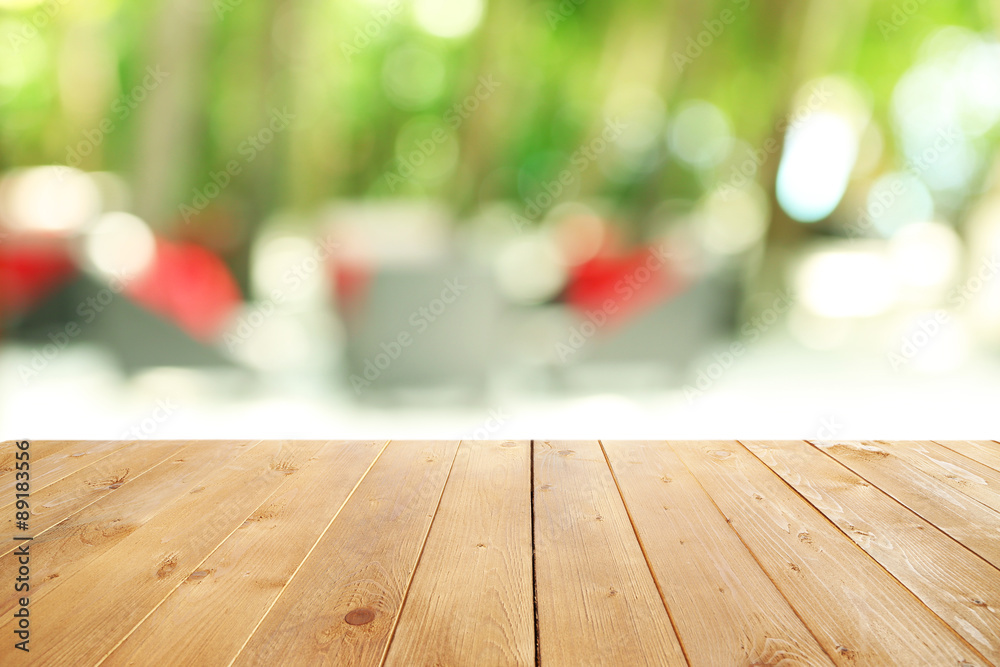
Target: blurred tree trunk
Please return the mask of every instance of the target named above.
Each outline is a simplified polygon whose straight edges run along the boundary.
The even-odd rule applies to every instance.
[[[211,4],[200,0],[161,0],[153,25],[148,28],[151,37],[146,61],[149,67],[166,73],[166,78],[153,89],[137,111],[138,121],[134,191],[136,213],[158,228],[176,217],[189,178],[198,163],[197,143],[204,104],[204,79],[209,32],[216,15]]]
[[[679,73],[672,59],[673,52],[685,38],[698,32],[698,27],[709,11],[710,3],[674,2],[660,2],[653,12],[649,7],[623,3],[614,23],[609,27],[604,45],[601,68],[594,74],[602,88],[600,103],[594,107],[598,112],[594,118],[586,140],[600,136],[610,118],[605,117],[604,104],[619,90],[627,88],[646,88],[657,94],[667,108],[670,104],[674,90],[679,80]],[[592,193],[607,180],[598,168],[590,168],[582,175],[582,193]]]
[[[780,52],[786,54],[786,61],[779,70],[788,73],[783,90],[777,97],[772,132],[769,136],[777,141],[780,148],[765,164],[761,172],[761,183],[768,194],[772,209],[771,224],[768,231],[768,244],[788,245],[798,243],[806,236],[807,228],[790,218],[781,208],[776,197],[777,174],[789,124],[783,122],[781,130],[777,129],[781,119],[796,111],[793,107],[795,95],[803,85],[816,78],[837,72],[845,64],[836,61],[838,54],[855,53],[864,31],[870,0],[847,0],[834,4],[827,0],[812,0],[802,3],[773,2],[768,8],[785,10],[782,39],[784,45]]]
[[[349,137],[345,136],[349,125],[339,105],[333,101],[343,96],[342,85],[345,70],[350,64],[342,51],[341,44],[350,44],[349,32],[341,26],[348,25],[343,8],[339,3],[330,4],[311,0],[298,0],[289,37],[294,37],[294,51],[289,55],[290,65],[284,85],[290,110],[296,116],[293,125],[282,139],[284,146],[285,169],[276,175],[279,184],[278,201],[299,210],[308,209],[330,196],[331,190],[338,191],[345,174]]]
[[[281,23],[288,33],[283,40],[285,44],[297,44],[301,29],[299,17],[300,3],[295,0],[281,0],[260,5],[243,4],[236,7],[236,11],[259,11],[255,25],[260,26],[252,64],[244,75],[253,79],[253,97],[256,113],[246,115],[255,120],[249,131],[255,135],[268,126],[274,108],[282,111],[289,97],[288,91],[291,67],[286,63],[281,62],[276,45],[275,26]],[[240,194],[245,203],[238,212],[244,224],[244,243],[227,258],[237,281],[245,293],[249,294],[252,244],[258,236],[263,221],[272,213],[279,202],[280,180],[290,129],[274,133],[272,141],[255,154],[253,161],[245,163],[242,173],[238,177]],[[278,21],[283,12],[288,15],[288,20]]]
[[[864,32],[871,0],[844,0],[838,4],[826,0],[812,0],[800,3],[786,3],[781,0],[771,0],[765,9],[775,15],[775,23],[783,26],[779,37],[782,45],[778,52],[784,55],[785,61],[778,64],[777,71],[788,73],[781,92],[774,99],[773,123],[768,137],[777,141],[779,148],[762,166],[759,180],[768,197],[771,213],[764,247],[759,264],[749,282],[748,295],[784,288],[784,271],[789,259],[797,253],[810,232],[808,227],[790,218],[781,207],[776,197],[776,182],[789,124],[779,122],[796,111],[793,107],[796,94],[803,85],[816,78],[841,71],[848,63],[836,61],[839,54],[855,54]]]

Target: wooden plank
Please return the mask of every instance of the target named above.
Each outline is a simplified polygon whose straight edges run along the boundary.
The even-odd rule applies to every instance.
[[[598,441],[535,442],[534,459],[535,562],[539,652],[542,665],[606,664],[611,665],[683,665],[687,663],[624,506]]]
[[[236,529],[321,446],[318,442],[266,442],[211,474],[197,493],[192,492],[165,508],[126,539],[92,560],[62,584],[31,595],[32,650],[26,664],[93,664],[101,660],[176,587],[198,569],[203,560]],[[0,643],[0,664],[13,659],[11,643]],[[0,634],[11,636],[14,623],[0,624]]]
[[[844,441],[813,441],[814,445],[863,478],[995,566],[1000,567],[1000,514],[899,457],[887,448],[879,445]]]
[[[68,580],[92,560],[122,541],[172,503],[203,486],[202,482],[219,467],[255,448],[260,441],[231,441],[215,443],[194,442],[183,452],[163,466],[159,466],[129,484],[123,486],[31,541],[31,592],[33,600],[46,590]],[[0,616],[5,616],[16,606],[19,595],[12,587],[0,587]],[[16,560],[10,555],[0,557],[0,581],[13,581],[17,566]]]
[[[871,441],[865,443],[886,450],[938,481],[978,501],[995,511],[1000,511],[1000,472],[931,441]]]
[[[673,452],[661,442],[603,442],[603,446],[639,538],[671,615],[690,665],[710,667],[721,665],[833,665],[828,657],[743,544],[706,493]]]
[[[350,495],[387,444],[383,441],[327,443],[307,465],[262,506],[113,651],[102,664],[106,666],[135,664],[178,665],[228,665]]]
[[[844,665],[989,665],[980,655],[919,600],[739,443],[690,441],[669,443],[719,507],[762,567],[835,663]]]
[[[71,448],[80,447],[80,441],[37,441],[28,439],[29,445],[30,460],[33,465],[43,459],[57,454]],[[16,445],[17,441],[4,441],[0,446],[0,488],[4,488],[14,479],[13,472],[15,468],[16,454],[17,450]]]
[[[964,440],[960,441],[946,440],[941,440],[936,442],[966,457],[988,466],[994,470],[1000,471],[1000,445],[995,441],[976,441]]]
[[[1000,571],[831,458],[804,442],[742,442],[746,447],[819,510],[985,657],[1000,665],[1000,619],[986,601],[1000,600]]]
[[[465,441],[461,445],[411,585],[387,655],[386,665],[535,665],[531,541],[530,441],[484,442]]]
[[[382,661],[458,448],[458,442],[403,442],[391,442],[258,626],[233,665],[377,665]]]
[[[114,452],[105,458],[42,489],[31,493],[29,528],[28,532],[16,530],[13,503],[0,509],[0,556],[17,548],[12,536],[25,534],[36,537],[94,502],[136,479],[154,467],[179,454],[187,443],[183,441],[151,441],[135,443]]]
[[[60,450],[55,453],[49,453],[37,459],[34,453],[35,443],[31,447],[31,492],[34,493],[102,459],[115,451],[128,445],[131,441],[116,440],[112,441],[78,442],[72,443],[67,447],[55,446]],[[13,498],[15,479],[13,472],[4,474],[5,481],[0,482],[0,502],[5,502]]]

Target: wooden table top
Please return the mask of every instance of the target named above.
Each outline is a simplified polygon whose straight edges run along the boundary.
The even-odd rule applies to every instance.
[[[596,441],[145,441],[4,443],[0,448],[0,515],[5,533],[0,548],[0,664],[95,665],[678,665],[1000,665],[1000,445],[994,442]],[[31,460],[28,525],[17,526],[17,462]],[[30,592],[14,592],[26,566]],[[16,648],[19,628],[27,634],[29,653]]]

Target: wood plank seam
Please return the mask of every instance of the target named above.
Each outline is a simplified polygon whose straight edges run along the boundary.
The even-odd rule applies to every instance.
[[[68,441],[36,440],[29,438],[6,441],[0,447],[0,480],[4,474],[15,472],[14,466],[15,443],[27,441],[33,448],[37,443],[49,449],[41,455],[35,455],[32,459],[33,465],[62,452],[74,446],[80,445],[82,441]],[[111,442],[109,441],[92,441],[96,442]]]
[[[985,562],[995,569],[1000,569],[996,564],[988,560],[971,548],[941,528],[933,521],[916,510],[898,500],[895,495],[883,489],[866,477],[860,472],[842,462],[812,441],[806,440],[805,442],[850,472],[856,475],[870,485],[883,493],[905,509],[934,527],[937,530],[958,544],[976,558]],[[969,496],[965,496],[970,501],[988,510],[993,511],[992,509]]]
[[[173,593],[185,583],[183,579],[178,581],[177,585],[172,589],[141,619],[112,647],[105,654],[94,666],[98,667],[105,662],[111,654],[115,652],[142,624],[160,608]],[[242,524],[235,524],[234,528],[209,552],[191,570],[196,571],[218,551],[240,528]],[[252,517],[259,511],[283,488],[285,481],[274,487],[272,492],[262,499],[260,503],[247,514],[244,521]],[[255,479],[259,483],[263,476]]]
[[[888,451],[889,457],[884,457],[872,448],[858,442],[818,441],[813,443],[853,471],[861,472],[864,478],[877,482],[875,486],[895,497],[903,504],[994,565],[1000,567],[1000,542],[983,530],[975,530],[974,527],[1000,526],[1000,513],[972,496],[978,495],[942,479],[940,468],[935,475],[935,466],[926,468],[913,461],[898,456],[898,451]],[[972,452],[987,452],[982,441],[964,441],[973,447]],[[866,453],[871,452],[877,460],[870,460]],[[966,451],[963,445],[956,445],[956,450]],[[999,473],[1000,463],[994,462]]]
[[[832,529],[827,518],[765,465],[736,441],[711,441],[711,446],[684,449],[687,467],[696,469],[706,483],[720,493],[719,503],[746,539],[784,588],[821,638],[821,643],[837,664],[926,665],[956,664],[954,658],[975,664],[988,664],[935,615],[892,577],[886,577],[882,566],[873,566],[871,556],[858,554],[859,547],[838,529]]]
[[[238,513],[234,513],[230,507],[224,512],[213,512],[212,522],[202,527],[192,544],[198,547],[202,546],[209,539],[214,541],[213,530],[220,526],[228,525],[241,515]],[[253,478],[246,486],[263,487],[268,484],[268,476],[266,472]],[[284,480],[278,483],[272,491],[262,502],[266,502],[284,485]],[[241,525],[237,523],[235,528],[227,535],[226,540]],[[225,540],[217,544],[212,548],[213,553]],[[250,516],[257,510],[258,504],[244,519]]]
[[[760,561],[758,557],[745,541],[743,537],[732,525],[731,519],[724,513],[715,500],[705,487],[701,480],[690,468],[681,456],[677,455],[673,446],[667,440],[666,445],[674,452],[676,457],[688,472],[726,521],[732,531],[771,584],[778,592],[796,617],[822,649],[823,644],[806,621],[800,614],[789,598]],[[836,658],[823,649],[831,659]]]
[[[955,442],[953,441],[938,441],[930,440],[930,442],[944,448],[953,453],[957,454],[963,458],[972,462],[987,467],[1000,473],[1000,466],[996,463],[991,463],[979,461],[967,452],[956,449],[953,445],[949,445],[948,442]],[[968,442],[974,443],[977,441],[969,441]]]
[[[437,516],[444,493],[451,478],[452,471],[463,441],[459,441],[459,445],[456,448],[444,482],[441,487],[438,499],[434,507],[433,517],[429,523],[423,538],[417,558],[405,585],[402,597],[395,614],[387,640],[378,664],[384,665],[395,635],[400,616],[405,605],[413,579],[420,564],[434,521]]]
[[[937,480],[973,500],[979,505],[993,512],[1000,512],[1000,472],[989,466],[978,462],[933,441],[910,441],[890,442],[879,440],[871,441],[888,450],[892,454],[923,473]]]
[[[923,520],[875,485],[871,485],[838,462],[822,455],[807,443],[775,446],[770,440],[746,443],[761,461],[813,500],[815,507],[836,522],[843,532],[877,560],[906,587],[985,656],[994,661],[1000,657],[997,647],[1000,629],[996,618],[967,602],[980,597],[990,600],[999,578],[995,568],[983,559],[956,547],[955,541],[931,523]],[[802,471],[808,468],[813,474],[806,476]]]
[[[498,440],[482,441],[462,441],[411,584],[384,664],[388,667],[409,667],[416,665],[505,665],[525,667],[535,666],[530,550],[529,441]]]
[[[199,562],[239,525],[218,525],[213,516],[200,508],[226,506],[230,516],[241,516],[259,505],[262,489],[248,482],[267,476],[269,486],[278,487],[296,468],[287,455],[309,451],[314,445],[272,442],[266,447],[245,452],[248,456],[222,466],[206,477],[204,486],[185,493],[152,520],[145,523],[124,540],[96,556],[72,578],[32,602],[42,602],[45,613],[39,608],[39,619],[44,618],[49,629],[39,628],[56,636],[55,642],[42,646],[42,658],[55,663],[64,662],[74,655],[75,662],[92,664],[105,657],[109,646],[132,629],[139,620],[183,579],[188,567]],[[92,638],[89,642],[80,643],[84,637]]]
[[[392,441],[294,577],[233,664],[271,667],[278,664],[342,664],[377,665],[382,655],[409,578],[434,516],[433,511],[443,490],[459,441],[409,441]]]
[[[954,453],[970,461],[991,467],[987,464],[976,460],[966,452],[959,451],[954,447],[947,444],[950,441],[938,440],[931,440],[931,442],[945,448]]]
[[[93,447],[106,446],[109,450],[96,458],[77,469],[71,469],[67,472],[57,479],[44,481],[41,486],[33,487],[32,492],[40,491],[60,482],[80,470],[87,469],[116,452],[127,447],[135,441],[121,440],[109,440],[107,441],[96,441],[88,443]],[[32,477],[44,477],[50,471],[46,471],[38,475],[35,468],[36,465],[47,458],[43,456],[32,462]],[[72,455],[66,458],[77,458],[75,457],[86,455],[86,451],[81,453]],[[5,491],[13,489],[13,486],[4,489]],[[117,444],[119,447],[112,447]]]
[[[654,573],[659,576],[663,594],[692,667],[715,667],[719,665],[835,665],[748,551],[722,513],[664,441],[604,441],[605,450]]]
[[[126,633],[120,639],[116,644],[110,648],[100,660],[95,663],[95,667],[98,667],[139,628],[173,593],[185,583],[185,579],[180,579],[174,587],[158,602]],[[236,524],[234,528],[208,553],[194,567],[192,571],[196,571],[239,529],[240,525]],[[247,518],[251,517],[261,508],[281,489],[282,485],[280,484],[247,514]]]
[[[536,450],[535,475],[537,562],[540,635],[544,635],[541,664],[570,664],[687,665],[686,660],[633,529],[599,442],[595,439],[543,441]]]
[[[225,466],[230,459],[209,448],[190,450],[187,455],[162,468],[155,468],[149,473],[103,497],[73,517],[54,526],[39,540],[34,541],[32,550],[39,549],[32,560],[40,559],[40,570],[33,569],[33,573],[40,575],[37,590],[33,584],[32,602],[36,603],[50,589],[56,588],[71,580],[75,572],[129,537],[162,511],[169,511],[170,506],[188,494],[197,483],[212,476],[219,465]],[[246,455],[256,446],[250,441],[240,441],[241,456]],[[8,609],[13,600],[0,594],[0,612]],[[8,560],[0,556],[0,572],[9,571]],[[67,554],[72,553],[75,557],[69,560],[59,557],[60,552]],[[83,548],[73,554],[71,543]],[[157,495],[157,489],[167,492],[165,498]],[[136,497],[137,490],[148,495]]]
[[[686,663],[690,666],[691,662],[678,629],[676,622],[668,605],[659,580],[650,562],[646,547],[639,535],[630,509],[622,491],[617,474],[611,464],[602,440],[597,440],[609,469],[617,491],[621,499],[630,524],[658,593],[669,618],[672,630],[676,636]]]
[[[958,640],[972,651],[974,655],[988,664],[992,664],[974,647],[949,624],[943,619],[918,596],[875,558],[853,540],[831,519],[820,509],[768,465],[741,441],[735,441],[772,472],[784,485],[790,489],[818,513],[825,521],[831,525],[852,545],[887,575],[895,581],[930,614],[939,620]],[[904,510],[911,511],[906,506],[899,503],[896,499],[876,485],[871,485],[902,506]],[[833,461],[853,473],[852,469],[848,468],[835,459]],[[809,441],[804,441],[816,449],[820,449]]]
[[[183,665],[192,664],[221,665],[228,661],[299,563],[317,535],[340,506],[360,476],[382,448],[384,441],[335,441],[325,442],[273,496],[258,507],[250,518],[205,561],[108,657],[102,665],[167,664]],[[167,635],[164,626],[172,628]]]
[[[531,439],[529,450],[529,478],[530,486],[529,490],[530,500],[530,520],[531,540],[533,617],[535,641],[535,667],[540,667],[540,641],[537,588],[537,568],[535,526],[535,440]]]
[[[167,453],[165,457],[156,463],[134,475],[126,474],[125,478],[116,482],[117,486],[111,489],[108,494],[97,497],[76,509],[56,523],[46,527],[34,534],[35,539],[49,531],[70,520],[114,491],[140,478],[144,475],[151,472],[185,450],[190,445],[180,445],[177,449]],[[107,470],[109,477],[115,472],[115,468],[98,468],[104,460],[102,459],[83,469],[69,475],[64,480],[77,474],[91,475],[91,467],[100,477],[104,477],[102,470]],[[0,557],[4,556],[17,548],[16,542],[6,547],[0,547]],[[83,496],[89,491],[93,491],[93,488],[82,488],[78,494],[70,500],[74,500]],[[127,447],[110,454],[111,456],[124,451]],[[38,492],[32,491],[33,495]]]
[[[287,588],[336,520],[355,493],[362,482],[381,457],[391,440],[387,440],[383,445],[381,450],[358,480],[337,511],[314,542],[290,578],[285,583],[282,589],[262,615],[241,646],[226,666],[230,667],[235,662],[254,636],[270,612],[281,598]]]

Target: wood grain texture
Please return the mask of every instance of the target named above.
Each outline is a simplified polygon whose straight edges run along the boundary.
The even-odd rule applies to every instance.
[[[385,663],[392,666],[479,665],[535,665],[531,541],[530,441],[482,442],[465,441],[461,445],[411,585]]]
[[[934,479],[974,499],[995,511],[1000,512],[1000,472],[955,452],[948,448],[931,441],[872,441],[867,444],[876,446],[895,455],[904,460]]]
[[[14,642],[0,642],[0,664],[91,665],[439,665],[768,665],[1000,665],[1000,444],[976,441],[864,442],[417,442],[148,441],[64,442],[32,441],[31,654],[15,653]],[[0,601],[0,634],[11,637],[19,562],[10,545],[14,475],[2,465],[15,447],[0,443],[0,507],[7,540],[0,540]]]
[[[678,636],[691,666],[829,665],[833,664],[766,575],[706,493],[664,442],[603,442],[604,448],[658,585],[676,625]]]
[[[994,565],[1000,568],[1000,513],[995,511],[901,458],[887,448],[873,443],[842,441],[814,441],[814,445],[849,469],[880,489],[914,512]]]
[[[91,465],[63,478],[60,482],[31,493],[30,506],[29,534],[36,537],[91,504],[136,479],[173,456],[178,456],[187,443],[181,441],[138,442],[120,449]],[[16,529],[14,504],[0,507],[0,556],[16,548],[13,536],[23,532]]]
[[[53,456],[71,448],[78,448],[82,446],[81,441],[40,441],[28,440],[29,444],[30,461],[33,465],[48,457]],[[14,478],[13,473],[15,469],[14,464],[16,460],[15,454],[19,451],[16,447],[17,441],[4,441],[0,446],[0,489],[7,490],[12,487],[7,486]]]
[[[653,579],[598,441],[536,441],[534,458],[535,566],[540,662],[544,665],[686,665],[686,660]]]
[[[261,441],[221,441],[210,444],[196,443],[163,465],[153,468],[150,472],[112,492],[31,541],[31,599],[35,599],[46,590],[69,580],[92,560],[124,540],[165,508],[203,485],[202,481],[220,466],[254,449]],[[6,616],[17,603],[18,594],[10,588],[3,586],[0,590],[0,616]],[[0,581],[12,581],[18,564],[9,553],[0,558]]]
[[[377,665],[381,663],[456,454],[459,442],[395,442],[390,443],[274,604],[233,664],[238,665]]]
[[[102,664],[107,665],[227,665],[233,659],[296,570],[385,446],[386,442],[328,442],[303,467],[260,507],[155,610]]]
[[[153,518],[111,549],[99,555],[64,583],[32,595],[33,633],[37,643],[25,664],[94,664],[100,661],[179,584],[198,568],[201,562],[312,455],[321,444],[316,442],[266,442],[217,470],[204,480],[204,487],[191,492],[156,514]],[[0,664],[10,660],[13,647],[8,643],[0,643]],[[12,623],[0,624],[0,633],[11,635]]]
[[[721,442],[671,442],[673,448],[723,512],[745,544],[826,651],[838,665],[983,665],[990,664],[885,570],[739,443]]]
[[[44,443],[32,442],[30,450],[31,493],[35,493],[56,482],[98,461],[131,443],[121,440],[111,441],[79,442],[71,443],[64,447],[59,443],[49,446]],[[15,480],[14,472],[5,472],[0,483],[0,499],[7,500],[13,497]],[[35,453],[39,448],[46,454],[40,457]],[[8,463],[8,467],[12,467],[12,463]]]
[[[742,443],[754,454],[820,511],[985,657],[995,663],[1000,662],[1000,571],[817,449],[804,442],[748,442]]]
[[[936,442],[968,458],[990,467],[995,470],[1000,471],[1000,443],[993,441],[977,441],[963,440],[959,441],[949,440],[941,440]]]

